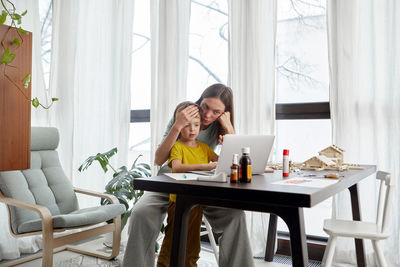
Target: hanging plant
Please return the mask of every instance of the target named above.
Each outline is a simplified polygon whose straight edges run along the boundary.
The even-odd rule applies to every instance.
[[[7,70],[11,68],[17,68],[11,64],[16,56],[15,51],[23,44],[25,35],[30,33],[26,31],[20,26],[23,17],[27,14],[27,10],[20,14],[16,12],[16,9],[13,3],[9,0],[0,0],[3,9],[0,16],[0,25],[3,25],[6,21],[8,16],[11,20],[11,24],[9,25],[6,33],[1,40],[0,44],[2,49],[0,60],[0,65],[4,64],[3,73],[4,77],[10,82],[11,82],[16,89],[24,96],[26,100],[31,102],[32,106],[36,108],[40,106],[45,109],[50,108],[54,102],[58,100],[58,98],[52,98],[50,105],[45,105],[39,102],[37,97],[29,98],[26,91],[31,81],[31,75],[32,74],[28,73],[22,77],[15,79],[8,75]],[[9,34],[13,33],[14,32],[16,36],[12,41],[6,41]],[[11,7],[9,9],[6,5],[6,2]]]

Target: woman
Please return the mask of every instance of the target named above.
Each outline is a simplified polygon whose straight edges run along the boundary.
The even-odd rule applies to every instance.
[[[130,233],[124,258],[123,267],[138,266],[142,267],[154,266],[155,256],[154,250],[156,240],[165,217],[169,201],[169,194],[146,192],[133,208],[130,221]],[[221,233],[219,255],[219,267],[227,267],[244,266],[249,267],[254,266],[246,225],[244,211],[204,206],[203,212],[215,232]],[[221,142],[224,134],[234,133],[233,120],[233,94],[230,88],[222,84],[214,84],[207,88],[196,103],[200,106],[201,130],[197,140],[207,144],[214,150],[217,144]],[[170,151],[177,139],[182,128],[198,114],[198,107],[190,106],[179,110],[176,115],[176,120],[171,120],[164,135],[164,139],[156,151],[155,164],[160,165],[167,161]]]

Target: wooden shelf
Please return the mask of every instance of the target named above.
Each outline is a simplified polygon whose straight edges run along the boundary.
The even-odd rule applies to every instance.
[[[0,64],[0,171],[28,169],[30,166],[30,139],[31,117],[31,104],[19,90],[16,86],[7,79],[4,74],[4,64]],[[20,89],[24,91],[29,98],[31,97],[31,84],[26,90],[22,85],[22,79],[28,74],[32,73],[32,33],[27,34],[22,34],[24,40],[19,48],[13,45],[10,52],[16,54],[15,59],[6,70],[6,74],[16,83],[21,85]],[[0,41],[7,34],[5,42],[6,47],[11,47],[11,41],[19,35],[12,31],[8,32],[8,26],[4,25],[0,25]],[[0,51],[3,52],[4,50],[1,46]]]

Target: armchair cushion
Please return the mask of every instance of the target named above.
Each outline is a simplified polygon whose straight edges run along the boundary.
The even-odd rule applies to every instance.
[[[121,204],[112,204],[104,206],[93,207],[77,210],[72,212],[68,214],[64,214],[53,216],[53,228],[66,228],[73,227],[90,225],[99,223],[107,221],[118,215],[119,215],[125,212],[125,206]],[[23,233],[37,231],[42,231],[42,221],[39,217],[39,219],[28,220],[18,226],[18,233]]]

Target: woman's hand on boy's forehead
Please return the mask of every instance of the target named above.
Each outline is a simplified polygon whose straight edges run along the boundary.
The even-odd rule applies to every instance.
[[[182,128],[195,118],[196,116],[200,116],[199,114],[199,110],[198,106],[194,105],[190,105],[190,106],[184,108],[184,107],[179,108],[176,114],[175,123],[176,123]]]

